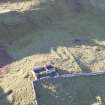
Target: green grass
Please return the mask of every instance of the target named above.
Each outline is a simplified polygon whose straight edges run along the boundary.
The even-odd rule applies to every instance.
[[[14,40],[12,46],[10,44],[9,48],[10,52],[17,58],[21,58],[23,56],[27,56],[34,53],[46,52],[47,54],[51,49],[52,47],[65,46],[72,46],[71,41],[76,38],[80,38],[82,37],[86,39],[88,39],[89,42],[92,40],[98,40],[100,41],[105,39],[104,35],[105,35],[104,27],[105,25],[104,18],[105,16],[101,14],[84,13],[80,13],[82,14],[76,16],[72,16],[64,17],[64,19],[59,21],[54,21],[51,25],[50,27],[46,26],[45,25],[46,29],[40,28],[40,32],[38,28],[38,31],[35,30],[34,32],[34,25],[31,26],[32,29],[33,27],[33,31],[26,29],[24,33],[21,28],[22,33],[16,33],[16,35],[13,35],[12,39],[9,39],[12,37],[6,36],[8,37],[4,36],[6,40]],[[43,49],[46,47],[47,47],[47,49]],[[3,40],[3,35],[2,38]],[[89,44],[91,43],[87,43]],[[94,44],[95,46],[95,43]]]
[[[39,105],[104,105],[105,103],[105,86],[104,82],[105,80],[105,76],[94,76],[92,77],[82,77],[68,78],[56,79],[52,79],[42,80],[38,82],[34,82],[35,89],[37,96],[38,102],[39,100]],[[98,104],[93,104],[96,103]]]
[[[31,83],[33,79],[31,72],[33,67],[43,65],[51,61],[49,57],[47,57],[51,55],[51,50],[53,47],[59,49],[59,47],[69,47],[71,51],[70,50],[70,54],[73,53],[77,58],[77,60],[81,60],[84,62],[81,65],[87,62],[90,64],[95,63],[90,67],[95,66],[89,71],[96,71],[105,70],[104,61],[105,57],[104,48],[99,51],[94,50],[94,46],[98,46],[100,48],[105,45],[101,42],[105,40],[105,22],[104,20],[105,14],[99,11],[95,11],[94,9],[90,8],[90,10],[85,11],[81,11],[81,13],[77,13],[74,11],[70,10],[69,6],[65,5],[65,1],[57,0],[54,1],[54,5],[48,3],[51,0],[43,0],[46,1],[42,3],[39,8],[36,7],[37,10],[30,11],[24,11],[24,13],[14,14],[0,14],[0,43],[8,48],[10,55],[14,57],[14,61],[10,64],[8,69],[10,70],[7,76],[3,79],[1,79],[0,84],[3,89],[9,88],[13,90],[15,94],[14,94],[16,98],[16,102],[20,103],[20,105],[28,105],[33,102]],[[43,82],[37,84],[38,88],[36,90],[41,98],[41,105],[46,104],[44,105],[49,105],[49,101],[51,105],[90,105],[98,100],[95,99],[98,97],[102,98],[103,105],[104,105],[104,81],[105,81],[103,77],[93,78],[88,78],[80,77],[82,78],[69,79],[65,79],[53,81],[51,80],[45,81],[41,81]],[[57,65],[58,69],[65,70],[67,71],[73,69],[73,71],[77,71],[74,68],[75,65],[70,64],[62,65],[65,63],[65,59],[60,62],[57,61],[53,62]],[[88,40],[80,45],[72,42],[77,38],[82,39],[82,38]],[[70,63],[72,61],[69,57]],[[26,17],[29,16],[30,20]],[[3,21],[5,24],[1,24]],[[84,65],[82,68],[86,68]],[[1,105],[6,105],[5,103]]]
[[[38,14],[36,11],[34,15],[34,12],[33,12],[29,14],[32,19],[33,23],[36,23],[34,24],[30,23],[30,21],[25,21],[25,18],[22,16],[27,14],[25,13],[21,14],[19,19],[17,17],[19,16],[5,15],[1,15],[0,17],[0,21],[6,21],[7,24],[8,22],[16,24],[18,20],[20,23],[20,25],[18,26],[13,27],[9,26],[11,27],[7,30],[5,27],[5,30],[1,30],[0,37],[1,40],[0,43],[7,44],[7,46],[9,42],[12,42],[12,47],[10,44],[9,49],[10,51],[11,49],[11,53],[16,56],[16,58],[22,57],[23,55],[23,54],[27,56],[31,51],[34,52],[38,51],[39,50],[37,47],[38,44],[40,49],[48,43],[55,43],[54,45],[50,44],[52,45],[49,44],[49,49],[50,51],[51,47],[66,46],[66,43],[70,43],[73,38],[82,37],[89,38],[89,40],[94,39],[98,40],[102,40],[105,39],[104,34],[105,36],[105,33],[104,29],[105,25],[104,19],[105,15],[103,13],[94,11],[90,11],[82,12],[79,14],[68,13],[68,11],[67,10],[64,16],[59,16],[59,14],[58,13],[55,17],[56,12],[56,10],[54,14],[52,12],[54,12],[53,9],[51,12],[52,14],[49,15],[50,10],[43,11],[39,10]],[[52,23],[48,23],[47,25],[47,15],[52,21]],[[38,41],[36,40],[40,40],[40,44]],[[42,27],[37,27],[37,26],[41,26]],[[30,48],[30,52],[28,52],[29,50]],[[26,54],[24,53],[27,52]],[[39,17],[41,18],[38,18]],[[15,28],[16,27],[18,28]]]

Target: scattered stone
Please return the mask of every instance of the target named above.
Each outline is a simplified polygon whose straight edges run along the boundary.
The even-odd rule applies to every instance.
[[[85,49],[87,47],[84,45],[82,45],[81,48]]]
[[[82,41],[79,39],[74,39],[75,44],[76,43],[80,43]]]
[[[5,93],[6,95],[10,95],[14,92],[10,89],[8,90],[6,90]]]
[[[76,43],[84,43],[88,41],[84,38],[76,38],[76,40],[75,38],[73,42]]]
[[[13,103],[14,101],[14,95],[13,92],[10,96],[9,94],[9,98],[8,96],[10,102]]]
[[[105,49],[102,47],[98,47],[97,46],[96,51],[100,51]]]
[[[22,77],[27,78],[30,76],[27,72],[25,75],[24,73],[24,76]]]

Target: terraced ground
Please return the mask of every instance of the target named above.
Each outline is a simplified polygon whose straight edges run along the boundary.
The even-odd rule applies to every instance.
[[[86,0],[80,0],[79,3],[74,0],[57,0],[53,1],[47,0],[43,1],[35,0],[37,2],[31,6],[23,9],[18,9],[20,5],[13,7],[11,6],[14,2],[10,5],[8,4],[8,9],[11,11],[4,11],[3,5],[7,5],[7,4],[0,3],[0,7],[2,12],[0,14],[0,46],[4,46],[2,47],[5,48],[6,54],[13,58],[13,60],[7,63],[2,67],[5,67],[0,69],[4,69],[6,68],[7,74],[0,76],[0,104],[5,105],[11,104],[16,105],[33,105],[34,102],[32,92],[32,87],[31,83],[34,79],[32,75],[31,70],[36,66],[42,66],[50,62],[52,62],[57,68],[59,73],[62,74],[66,73],[83,72],[105,71],[105,31],[104,26],[105,28],[105,23],[104,19],[105,15],[104,12],[92,6],[90,2]],[[4,57],[1,58],[5,60],[5,55]],[[2,62],[0,57],[0,64]],[[104,95],[104,93],[101,94]]]

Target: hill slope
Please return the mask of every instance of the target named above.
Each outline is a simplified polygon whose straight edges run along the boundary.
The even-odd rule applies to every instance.
[[[33,100],[31,83],[33,79],[31,71],[35,66],[42,66],[50,62],[54,63],[54,65],[58,68],[60,73],[77,72],[88,72],[101,71],[105,71],[105,65],[104,67],[105,57],[105,28],[104,30],[105,25],[104,18],[105,17],[104,12],[99,11],[91,5],[90,1],[86,0],[78,0],[78,2],[75,0],[41,0],[34,4],[30,8],[22,10],[17,10],[17,7],[10,12],[0,13],[0,45],[5,47],[6,51],[15,59],[9,64],[5,65],[6,66],[8,65],[7,70],[8,68],[9,73],[2,78],[0,78],[0,87],[2,87],[4,91],[12,90],[14,93],[6,96],[3,94],[2,99],[8,98],[8,103],[12,103],[15,105],[19,104],[22,105],[33,105]],[[12,10],[11,5],[8,5],[11,9]],[[4,102],[2,105],[6,105]],[[1,6],[5,4],[0,4]]]

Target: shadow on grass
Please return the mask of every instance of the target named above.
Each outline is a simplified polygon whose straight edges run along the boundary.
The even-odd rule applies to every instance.
[[[43,104],[49,105],[50,102],[50,105],[81,105],[104,105],[105,103],[104,97],[105,99],[104,93],[105,85],[103,85],[105,80],[105,78],[102,77],[104,76],[98,76],[100,77],[95,76],[89,77],[84,77],[80,76],[82,77],[66,78],[50,79],[38,81],[39,82],[34,83],[34,85],[36,92],[37,97],[39,104],[40,105],[45,105]],[[100,83],[100,87],[99,85]]]
[[[77,63],[80,67],[82,71],[82,72],[86,72],[87,73],[92,72],[89,67],[87,63],[86,65],[86,63],[81,61],[78,57],[76,58],[74,57]]]
[[[59,75],[67,74],[71,74],[75,72],[73,71],[63,70],[59,68],[55,67],[56,71]]]
[[[7,49],[9,45],[9,49],[10,48],[16,45],[14,44],[19,44],[18,40],[24,38],[22,37],[27,37],[25,36],[30,35],[34,32],[39,32],[40,30],[49,29],[49,27],[53,27],[56,22],[56,21],[61,20],[61,22],[64,18],[64,14],[65,14],[64,8],[67,12],[68,13],[70,13],[70,8],[72,8],[73,12],[79,13],[80,12],[82,7],[81,0],[71,0],[71,1],[73,4],[73,9],[72,7],[68,0],[63,1],[61,2],[57,0],[53,1],[47,0],[44,1],[40,3],[40,8],[35,9],[27,11],[21,12],[14,11],[0,14],[0,45],[6,46],[6,50]],[[30,48],[26,50],[22,56],[15,59],[7,63],[3,63],[3,67],[4,66],[8,64],[17,60],[19,60],[25,57],[30,56],[34,54],[41,54],[50,52],[51,48],[56,48],[60,46],[71,47],[72,47],[71,42],[72,41],[69,36],[70,36],[69,34],[73,34],[69,32],[66,40],[64,39],[67,37],[63,36],[61,31],[61,33],[58,33],[55,38],[54,39],[52,34],[51,37],[49,35],[45,37],[43,34],[41,38],[36,39],[36,42],[39,42],[32,45],[34,46],[30,51]],[[87,37],[84,39],[74,39],[75,41],[74,40],[75,45],[73,47],[77,45],[88,45],[88,42],[85,40]],[[27,45],[28,44],[24,45],[18,45],[21,46],[26,47]],[[17,49],[19,48],[13,48],[19,52],[20,53]],[[61,44],[61,39],[63,39],[62,43]],[[75,15],[74,17],[70,16],[75,19]],[[63,7],[64,3],[66,5]],[[93,47],[95,44],[94,42]],[[62,35],[59,35],[58,34],[60,34]],[[64,32],[63,34],[65,34]],[[27,39],[26,42],[27,43]],[[3,57],[2,59],[4,59]],[[83,66],[82,68],[84,68]],[[12,3],[12,0],[11,1]]]
[[[2,47],[0,47],[0,68],[1,68],[6,65],[12,62],[13,60],[13,58],[12,57],[8,55],[7,51]]]

